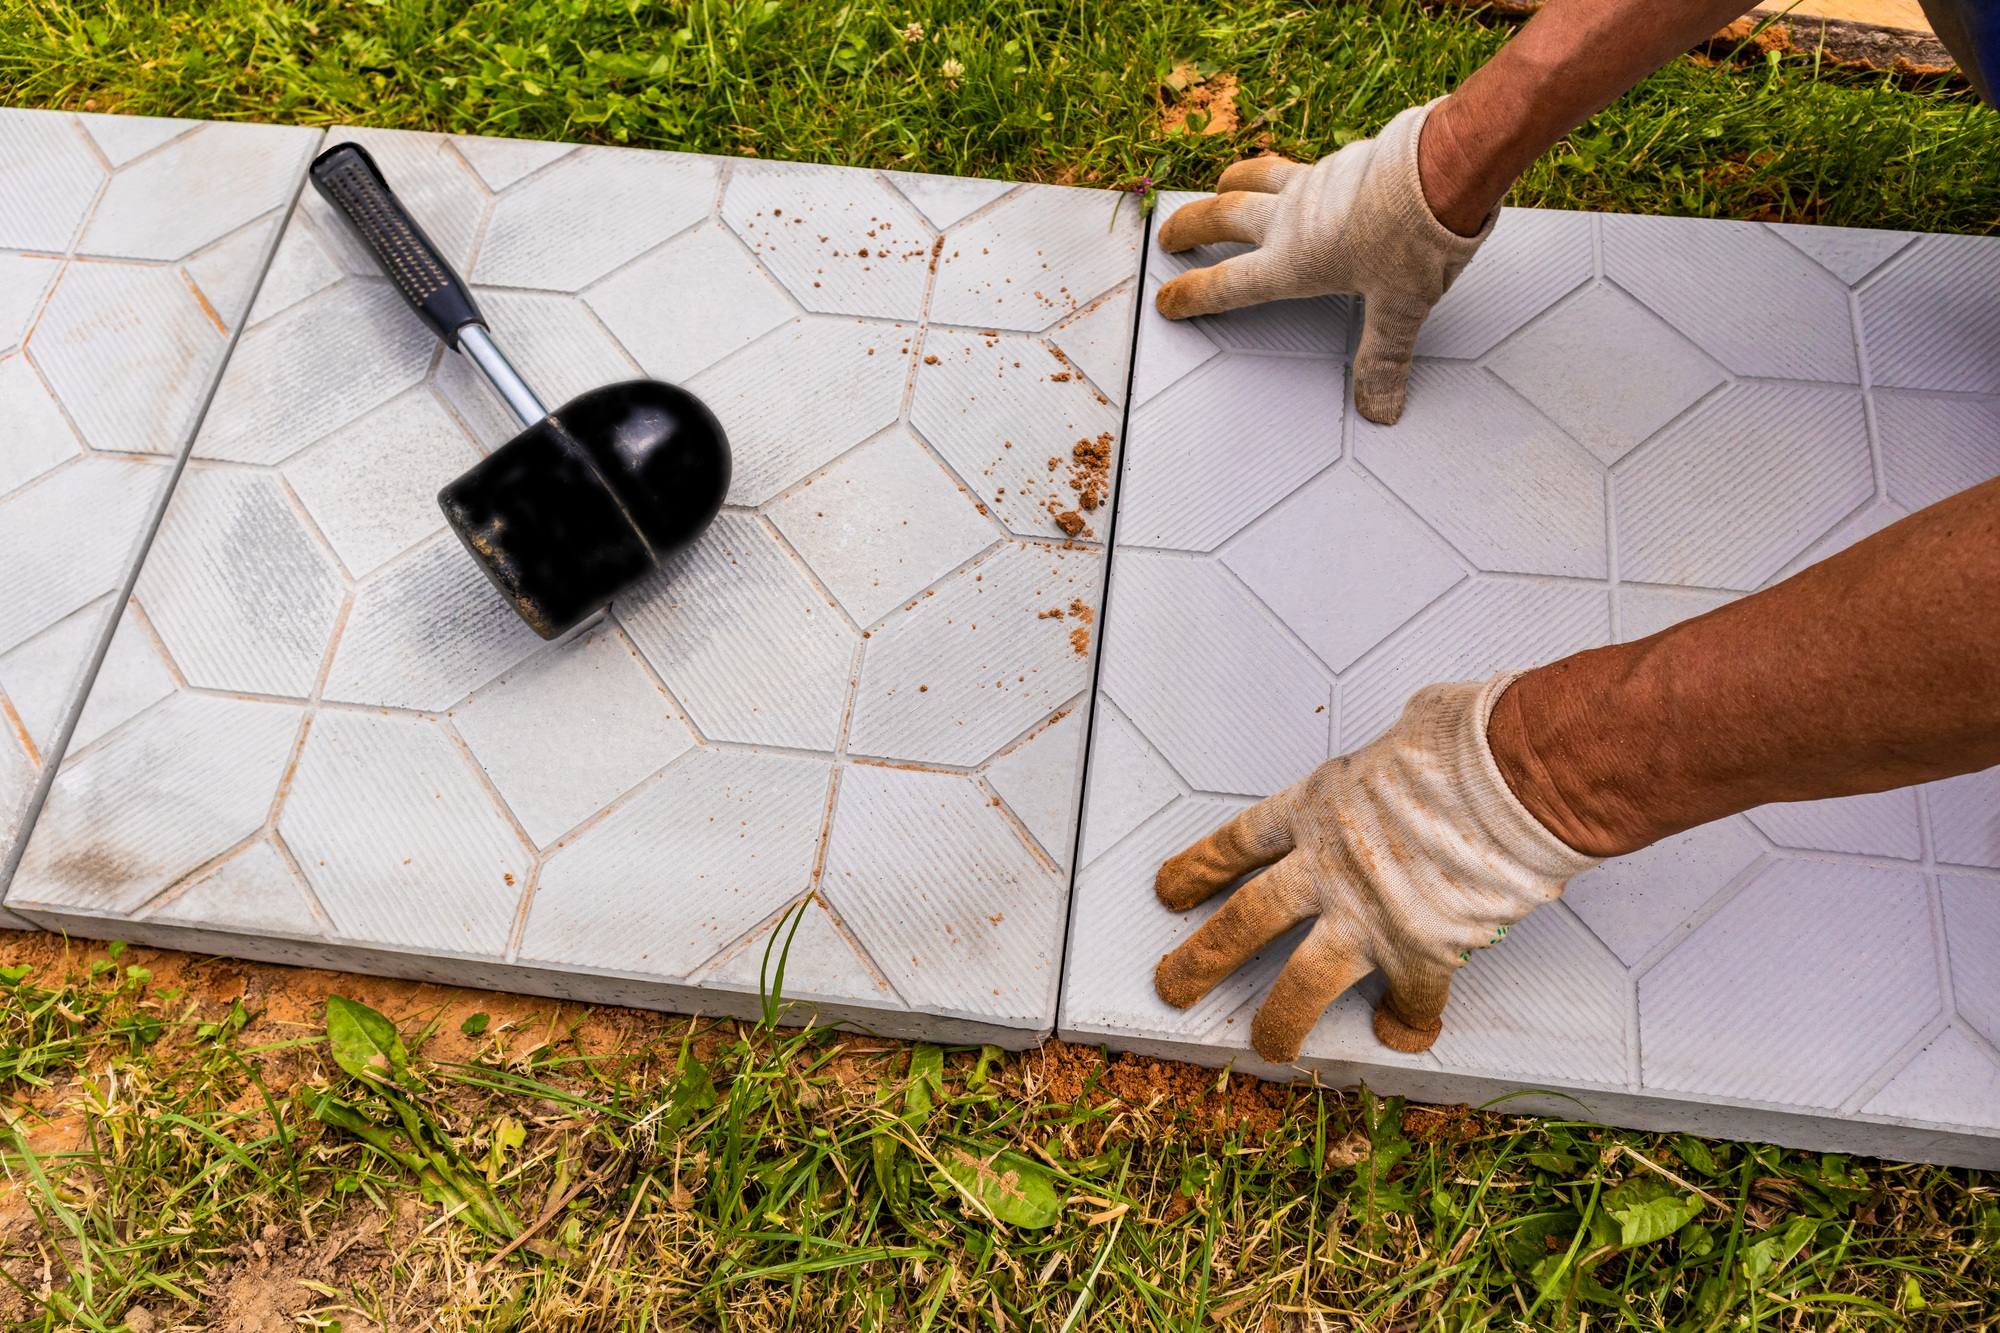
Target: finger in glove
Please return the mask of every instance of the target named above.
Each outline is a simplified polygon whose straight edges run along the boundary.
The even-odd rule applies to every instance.
[[[1176,912],[1190,909],[1252,871],[1277,862],[1294,849],[1289,821],[1292,789],[1288,789],[1247,808],[1206,837],[1167,860],[1156,874],[1156,894],[1163,905]]]
[[[1158,964],[1155,975],[1156,992],[1169,1004],[1182,1009],[1193,1005],[1261,949],[1319,910],[1316,898],[1299,862],[1288,858],[1239,889],[1206,923]]]
[[[1288,959],[1255,1017],[1251,1029],[1252,1048],[1267,1059],[1283,1063],[1297,1059],[1304,1040],[1331,1002],[1375,968],[1363,957],[1342,924],[1322,917]]]

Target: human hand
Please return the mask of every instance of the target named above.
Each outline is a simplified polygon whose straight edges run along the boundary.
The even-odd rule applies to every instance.
[[[1357,141],[1310,166],[1272,155],[1239,161],[1223,171],[1216,197],[1186,204],[1166,219],[1158,238],[1169,253],[1220,241],[1253,242],[1259,249],[1174,278],[1157,293],[1156,308],[1170,320],[1220,312],[1264,301],[1354,292],[1364,297],[1364,327],[1355,358],[1355,402],[1363,417],[1392,425],[1402,412],[1410,359],[1423,321],[1493,228],[1497,207],[1473,236],[1459,236],[1440,223],[1425,198],[1418,172],[1417,145],[1434,102],[1401,111],[1374,139]]]
[[[1220,829],[1166,861],[1155,878],[1158,897],[1170,910],[1187,911],[1254,869],[1271,867],[1242,887],[1195,934],[1162,959],[1155,972],[1156,991],[1171,1005],[1190,1007],[1263,947],[1304,919],[1318,919],[1288,960],[1252,1023],[1251,1044],[1267,1060],[1291,1062],[1319,1016],[1338,995],[1373,970],[1383,971],[1389,987],[1373,1023],[1379,1040],[1405,1053],[1426,1050],[1438,1035],[1452,975],[1474,949],[1498,944],[1513,923],[1561,894],[1569,878],[1601,862],[1561,843],[1514,797],[1487,744],[1486,729],[1493,707],[1515,676],[1431,686],[1413,696],[1390,731],[1354,753],[1329,760],[1302,781],[1244,811]]]

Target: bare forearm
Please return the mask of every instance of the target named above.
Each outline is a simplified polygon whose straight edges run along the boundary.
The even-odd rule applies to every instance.
[[[1578,654],[1522,676],[1496,706],[1487,736],[1505,777],[1532,813],[1574,849],[1599,856],[1631,851],[1686,828],[1765,803],[1852,795],[1932,780],[2000,764],[2000,478],[1938,503],[1763,592],[1633,643]]]
[[[1490,62],[1471,75],[1429,118],[1419,148],[1419,167],[1426,199],[1441,222],[1462,235],[1472,235],[1522,171],[1552,145],[1676,55],[1686,51],[1753,6],[1754,0],[1550,0]]]

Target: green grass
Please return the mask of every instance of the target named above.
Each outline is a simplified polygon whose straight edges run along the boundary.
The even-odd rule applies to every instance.
[[[965,174],[1121,184],[1145,176],[1178,188],[1201,188],[1261,134],[1295,157],[1314,158],[1375,127],[1406,104],[1445,92],[1498,48],[1512,26],[1457,9],[1431,15],[1406,4],[1039,2],[1028,0],[673,0],[0,0],[0,102],[215,118],[382,126],[592,141]],[[1674,62],[1530,171],[1515,195],[1524,204],[1981,232],[2000,226],[2000,128],[1969,93],[1901,88],[1887,75],[1846,73],[1775,55],[1767,61]],[[1238,77],[1241,120],[1264,128],[1241,136],[1165,135],[1159,130],[1161,77],[1187,60]]]
[[[897,1045],[851,1034],[639,1015],[530,1013],[515,1001],[511,1020],[439,1018],[464,995],[413,1007],[398,1038],[370,1012],[338,1005],[330,1048],[318,1004],[289,1024],[229,998],[245,986],[276,1001],[314,974],[146,954],[147,968],[95,946],[58,958],[50,942],[16,938],[38,965],[0,971],[0,1060],[5,1060],[0,1320],[10,1330],[114,1329],[139,1304],[157,1329],[971,1330],[1646,1329],[1993,1329],[2000,1270],[2000,1188],[1981,1174],[1383,1101],[1057,1048],[1058,1060]],[[462,1058],[427,1058],[443,1042]]]

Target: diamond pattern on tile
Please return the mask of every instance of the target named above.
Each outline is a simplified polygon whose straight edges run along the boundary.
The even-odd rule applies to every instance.
[[[2000,1130],[2000,1065],[1973,1039],[1954,1027],[1945,1029],[1861,1108],[1863,1113],[1931,1123],[1953,1123]]]
[[[993,543],[999,534],[961,486],[904,431],[883,435],[836,461],[770,507],[769,518],[859,625],[872,625],[893,609]]]
[[[575,151],[577,145],[537,141],[467,136],[453,136],[452,145],[469,164],[488,188],[496,193],[505,190],[528,175]]]
[[[172,269],[103,264],[72,264],[65,269],[29,342],[29,353],[92,449],[167,454],[178,449],[225,340],[182,276]]]
[[[712,207],[718,175],[716,164],[698,157],[587,147],[503,194],[495,204],[470,278],[479,284],[575,292],[706,217]]]
[[[505,950],[533,857],[480,782],[470,761],[435,724],[423,718],[322,709],[311,723],[279,820],[278,829],[340,936],[460,955],[497,956]]]
[[[922,314],[932,257],[932,233],[915,210],[871,173],[851,168],[743,162],[733,167],[722,210],[723,219],[800,304],[812,311],[914,321]]]
[[[1089,864],[1181,794],[1181,786],[1172,772],[1155,757],[1138,731],[1113,706],[1101,705],[1093,724],[1090,763],[1091,792],[1083,820],[1080,864]]]
[[[1424,323],[1416,348],[1417,356],[1468,359],[1483,356],[1511,332],[1592,277],[1594,268],[1590,215],[1550,210],[1503,208],[1491,234]]]
[[[248,124],[212,123],[114,174],[78,243],[78,252],[95,256],[156,261],[177,261],[288,203],[318,135],[317,131]]]
[[[93,601],[0,656],[0,690],[13,710],[11,718],[0,712],[0,737],[10,732],[24,733],[22,740],[37,753],[50,748],[65,715],[66,707],[82,683],[80,677],[102,633],[109,598]]]
[[[831,751],[837,742],[850,683],[857,634],[755,517],[725,511],[692,547],[616,603],[615,614],[705,737]]]
[[[1369,742],[1395,721],[1409,695],[1432,682],[1488,678],[1502,671],[1530,668],[1609,641],[1607,598],[1603,587],[1575,583],[1477,579],[1452,591],[1358,667],[1342,687],[1338,752],[1348,752]]]
[[[193,687],[300,698],[311,694],[346,595],[345,585],[274,475],[231,470],[198,469],[183,475],[138,583],[136,593],[186,679]]]
[[[1154,398],[1133,414],[1124,470],[1120,536],[1125,544],[1209,551],[1339,458],[1342,381],[1337,364],[1225,355]],[[1258,466],[1245,468],[1224,443],[1233,440],[1256,441]]]
[[[0,502],[0,569],[33,572],[0,598],[0,652],[5,652],[119,584],[132,556],[132,549],[165,475],[159,465],[139,460],[91,457],[74,462]]]
[[[1536,1069],[1556,1078],[1594,1084],[1622,1084],[1626,1078],[1628,990],[1624,969],[1595,937],[1559,906],[1548,906],[1519,921],[1498,946],[1476,951],[1454,979],[1442,1033],[1432,1049],[1437,1060],[1450,1067],[1493,1072]]]
[[[1076,369],[1089,377],[1101,394],[1116,399],[1123,396],[1131,360],[1134,310],[1134,287],[1125,286],[1101,298],[1046,335],[1051,348],[1057,351]]]
[[[909,371],[905,345],[915,334],[849,320],[803,319],[781,327],[691,380],[688,386],[716,413],[728,436],[735,464],[727,503],[758,505],[898,419]]]
[[[1611,464],[1726,379],[1717,364],[1664,323],[1615,288],[1600,286],[1590,289],[1509,341],[1487,362],[1492,369],[1605,463]]]
[[[347,281],[299,303],[245,333],[230,360],[193,448],[196,457],[255,464],[275,464],[420,382],[436,351],[437,341],[387,283]]]
[[[1243,805],[1202,798],[1183,798],[1079,873],[1068,957],[1089,963],[1068,970],[1063,1001],[1063,1023],[1197,1040],[1228,1036],[1238,1047],[1247,1044],[1248,1019],[1231,1025],[1231,1017],[1258,1000],[1293,945],[1297,931],[1273,943],[1193,1006],[1181,1011],[1159,999],[1152,981],[1156,964],[1218,911],[1229,895],[1220,894],[1186,913],[1173,913],[1160,904],[1153,891],[1154,877],[1163,861],[1228,821]]]
[[[1874,384],[1882,386],[2000,394],[2000,368],[1990,353],[2000,342],[2000,306],[1990,296],[2000,282],[2000,239],[1968,236],[1922,236],[1858,294],[1862,331]]]
[[[189,120],[113,114],[81,113],[77,118],[113,168],[117,169],[194,129],[203,122]]]
[[[276,252],[264,275],[249,316],[249,324],[257,324],[340,281],[345,274],[334,252],[321,240],[301,210],[294,214],[291,223],[281,234]]]
[[[788,1003],[799,1002],[809,1011],[812,1000],[860,999],[875,1004],[897,1005],[897,998],[866,962],[817,898],[812,898],[795,924],[789,909],[768,928],[750,937],[719,963],[702,974],[701,984],[719,986],[749,994],[767,994],[778,984],[780,959],[783,961],[781,997]],[[804,1015],[795,1010],[791,1021],[799,1021]]]
[[[1644,1077],[1647,1086],[1802,1107],[1837,1107],[1939,1013],[1938,976],[1922,876],[1856,865],[1783,860],[1766,869],[1642,978],[1639,984]],[[1811,960],[1810,967],[1773,967],[1780,956]]]
[[[1131,403],[1135,408],[1148,402],[1158,394],[1219,353],[1218,346],[1205,335],[1195,321],[1171,321],[1153,316],[1154,302],[1163,281],[1148,279],[1141,302],[1141,324],[1132,376]],[[1337,385],[1334,391],[1336,396],[1343,390]]]
[[[1373,483],[1352,469],[1338,469],[1317,479],[1265,517],[1222,555],[1223,562],[1334,671],[1340,671],[1465,577],[1465,570],[1448,546]]]
[[[9,905],[60,905],[98,914],[127,913],[261,828],[297,737],[301,710],[288,705],[179,693],[59,772],[9,893]]]
[[[723,753],[697,751],[551,857],[541,876],[520,945],[521,960],[651,976],[684,976],[809,888],[828,801],[829,766],[825,760],[759,753]]]
[[[489,195],[445,136],[432,133],[341,127],[329,132],[323,148],[347,141],[359,143],[373,156],[398,198],[434,244],[463,276],[477,278],[469,269],[482,220],[486,218]],[[352,274],[381,276],[383,271],[343,217],[310,186],[301,192],[298,211],[305,214]]]
[[[1766,223],[1772,232],[1818,262],[1849,286],[1854,285],[1911,242],[1913,237],[1908,233],[1845,227]]]
[[[1603,473],[1594,460],[1485,371],[1470,367],[1418,364],[1411,373],[1405,414],[1394,428],[1357,419],[1354,440],[1356,457],[1481,569],[1600,578],[1607,574]]]
[[[1909,512],[1924,508],[2000,473],[2000,401],[1879,393],[1873,399],[1888,496]]]
[[[452,714],[452,724],[534,843],[545,846],[690,749],[696,741],[670,699],[649,676],[629,645],[613,630],[602,626],[559,644],[507,671]]]
[[[1331,685],[1305,654],[1255,608],[1229,575],[1212,563],[1129,552],[1120,560],[1110,601],[1111,614],[1101,688],[1197,791],[1264,796],[1296,781],[1329,755]]]
[[[1873,474],[1861,401],[1855,393],[1788,386],[1740,385],[1716,398],[1696,415],[1619,464],[1616,474],[1621,576],[1643,582],[1748,590],[1757,588],[1873,493]]]
[[[1874,855],[1913,861],[1922,859],[1922,845],[1915,788],[1902,789],[1835,799],[1766,805],[1748,812],[1748,818],[1780,847]]]
[[[847,743],[850,754],[967,766],[979,763],[1040,722],[1089,685],[1091,625],[1098,604],[1101,563],[1094,554],[1012,541],[924,596],[875,632],[865,647]]]
[[[1657,312],[1736,375],[1854,383],[1859,379],[1852,324],[1845,287],[1824,269],[1760,224],[1702,219],[1608,215],[1601,220],[1605,275]]]
[[[565,296],[537,293],[492,291],[478,294],[495,340],[505,347],[508,357],[547,405],[558,406],[591,388],[637,377],[634,366],[616,341],[581,302]]]
[[[1622,582],[1616,587],[1614,595],[1618,611],[1618,642],[1628,642],[1647,637],[1680,622],[1709,612],[1738,599],[1741,594],[1701,589],[1654,587]]]
[[[915,1006],[939,1013],[995,1019],[1031,1019],[1050,1012],[1058,985],[1066,895],[1064,875],[1044,861],[972,778],[910,769],[857,765],[843,769],[821,877],[822,892],[902,996]]]
[[[674,382],[684,379],[795,317],[795,308],[741,245],[719,226],[705,226],[658,249],[593,286],[585,294],[586,302],[649,376]]]
[[[1697,827],[1659,841],[1646,848],[1613,859],[1570,880],[1562,901],[1627,965],[1635,965],[1670,938],[1706,904],[1760,860],[1765,849],[1739,819],[1728,819]]]
[[[1134,271],[1143,227],[1137,211],[1116,192],[1032,185],[983,215],[948,232],[937,255],[935,285],[928,314],[932,322],[983,329],[1040,331],[1084,308]]]
[[[304,885],[271,840],[261,840],[240,851],[147,914],[147,919],[179,925],[253,931],[288,937],[317,937],[324,933]]]
[[[1045,346],[1033,340],[997,334],[991,337],[933,329],[923,343],[909,420],[1015,534],[1063,538],[1055,514],[1078,511],[1090,536],[1104,511],[1080,511],[1080,495],[1068,485],[1075,444],[1116,435],[1120,424],[1117,408],[1082,381],[1054,379],[1071,373]]]
[[[359,583],[322,692],[331,701],[440,712],[527,655],[542,641],[522,622],[451,533],[439,533]]]
[[[1085,729],[1085,709],[1080,701],[987,765],[987,781],[1019,821],[1026,827],[1052,861],[1066,870],[1070,863],[1076,827],[1077,778]]]
[[[227,321],[234,322],[250,304],[271,252],[270,244],[282,225],[283,219],[275,210],[271,215],[219,241],[189,258],[182,267],[212,311],[227,312]]]
[[[35,256],[0,254],[0,351],[10,350],[19,345],[44,297],[63,267],[62,261]]]
[[[424,390],[409,392],[335,433],[287,463],[283,474],[348,572],[361,577],[445,525],[436,497],[441,487],[478,461],[480,455],[451,416]]]
[[[1930,812],[1935,857],[1940,863],[2000,868],[2000,767],[1983,771],[1929,784],[1924,789]]]
[[[1947,875],[1939,879],[1947,935],[1950,972],[1958,1012],[1990,1041],[2000,1043],[2000,973],[1991,964],[2000,953],[2000,884],[1993,880]]]
[[[0,419],[8,422],[8,439],[0,454],[0,497],[80,453],[79,442],[62,411],[25,355],[0,358]]]
[[[8,187],[0,192],[0,247],[56,252],[66,252],[105,180],[103,169],[77,125],[68,115],[0,107],[0,177]]]
[[[933,176],[886,170],[882,175],[919,209],[934,227],[945,230],[1015,188],[1015,183],[972,178]]]
[[[177,683],[160,652],[152,633],[142,624],[143,614],[129,606],[114,631],[106,656],[90,686],[89,696],[68,745],[71,754],[81,750],[173,693]]]

